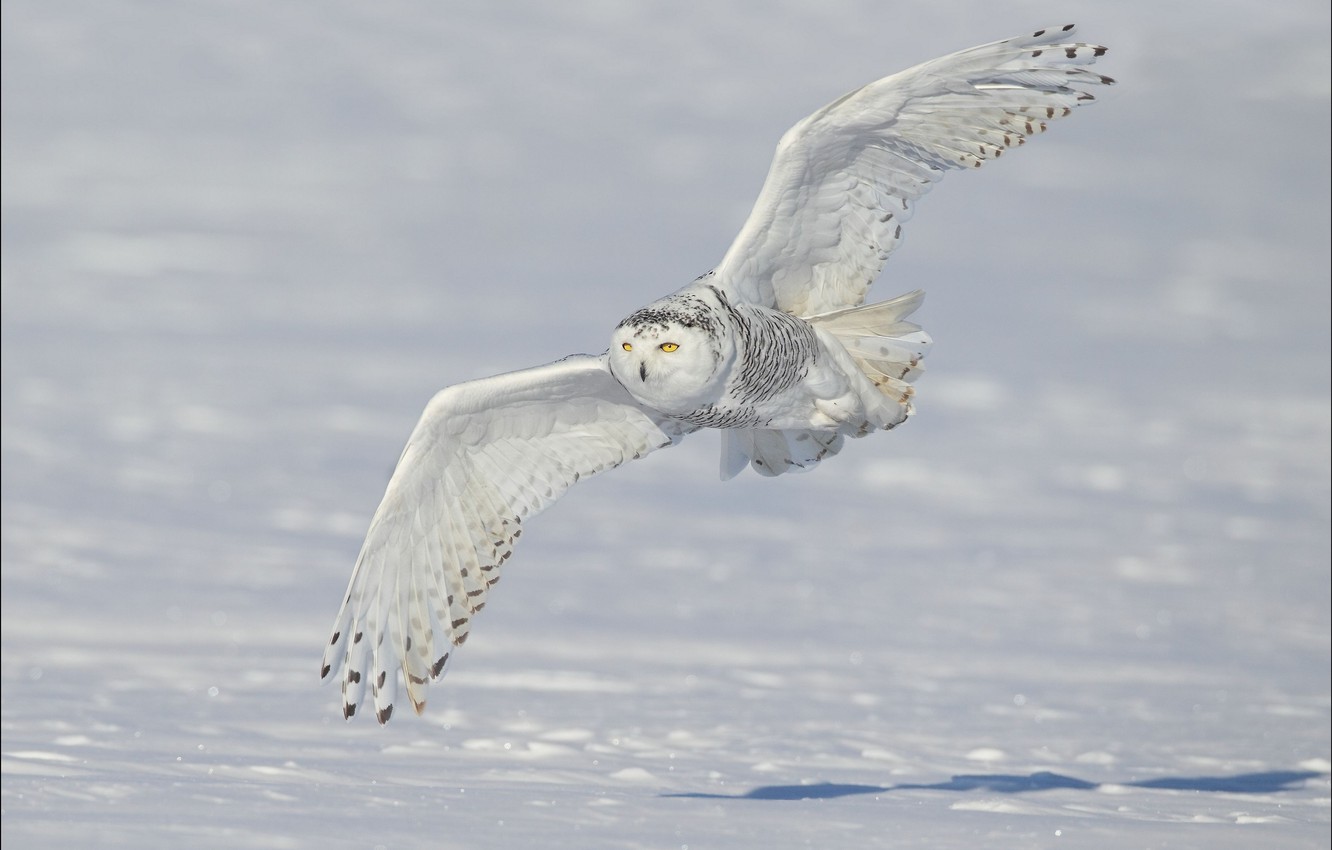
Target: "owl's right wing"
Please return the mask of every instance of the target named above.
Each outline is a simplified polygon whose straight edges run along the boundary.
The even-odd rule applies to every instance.
[[[546,508],[578,480],[675,443],[692,428],[638,405],[611,374],[605,356],[575,355],[547,365],[448,387],[431,400],[411,435],[368,530],[323,659],[321,677],[342,679],[344,717],[357,712],[368,677],[378,721],[388,721],[397,693],[397,670],[402,671],[410,699],[418,713],[424,708],[426,683],[441,676],[452,648],[467,638],[470,617],[484,605],[488,588],[498,580],[500,567],[510,556],[524,520]]]
[[[781,139],[759,197],[746,223],[714,272],[714,283],[731,297],[806,317],[860,305],[901,237],[902,227],[914,210],[914,203],[950,170],[977,167],[1046,129],[1047,123],[1094,99],[1090,91],[1114,81],[1087,69],[1107,49],[1076,40],[1074,26],[1068,25],[957,52],[873,82],[831,103],[796,124]]]

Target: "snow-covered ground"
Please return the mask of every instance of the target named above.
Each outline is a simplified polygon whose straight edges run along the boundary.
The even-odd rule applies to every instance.
[[[4,848],[173,848],[1303,848],[1329,845],[1329,19],[1326,4],[988,3],[476,3],[4,2],[3,21],[3,832]],[[423,402],[446,383],[602,348],[619,317],[710,268],[740,225],[785,126],[847,89],[943,52],[1069,20],[1112,49],[1100,66],[1122,83],[1032,145],[977,174],[954,174],[924,202],[874,296],[927,288],[922,320],[936,338],[912,423],[854,444],[810,475],[718,482],[712,434],[584,484],[535,522],[425,716],[344,723],[334,688],[317,685],[318,660],[369,516]]]

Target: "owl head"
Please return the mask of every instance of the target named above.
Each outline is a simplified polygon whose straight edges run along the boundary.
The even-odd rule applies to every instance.
[[[685,414],[715,401],[722,395],[734,356],[734,346],[722,329],[724,318],[705,298],[677,293],[634,312],[619,324],[612,335],[609,362],[612,373],[638,402],[668,414]]]

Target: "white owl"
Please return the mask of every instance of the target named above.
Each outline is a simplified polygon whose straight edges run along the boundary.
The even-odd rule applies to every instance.
[[[722,476],[731,477],[749,464],[763,476],[808,468],[840,450],[844,439],[894,427],[911,414],[912,386],[930,338],[906,319],[923,301],[921,291],[862,307],[867,291],[898,242],[916,201],[949,169],[979,167],[1094,98],[1088,90],[1114,81],[1086,69],[1106,48],[1077,41],[1071,24],[966,50],[925,63],[849,93],[796,124],[780,141],[759,199],[738,236],[716,268],[678,291],[633,313],[615,327],[607,353],[574,355],[551,364],[449,387],[433,397],[413,431],[369,528],[323,659],[322,676],[342,679],[344,716],[355,715],[369,683],[377,720],[384,724],[393,713],[399,669],[416,712],[424,710],[426,684],[440,676],[512,552],[525,519],[543,510],[578,480],[671,445],[700,428],[723,429]]]

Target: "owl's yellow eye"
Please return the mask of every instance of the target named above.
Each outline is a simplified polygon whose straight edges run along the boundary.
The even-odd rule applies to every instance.
[[[624,342],[622,345],[622,349],[627,352],[633,350],[632,344],[628,342]]]
[[[661,350],[668,353],[676,351],[679,347],[679,345],[675,343],[671,342],[667,342],[660,345]]]

